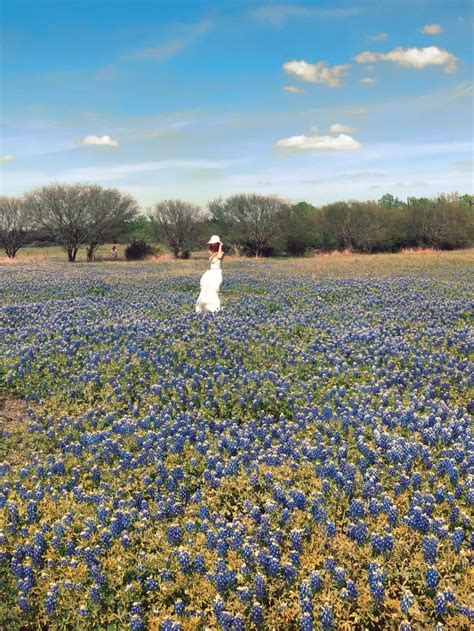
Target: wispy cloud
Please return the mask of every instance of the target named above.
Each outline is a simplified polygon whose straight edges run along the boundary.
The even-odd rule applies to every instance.
[[[398,65],[418,69],[423,69],[429,66],[443,66],[446,73],[454,73],[457,68],[457,58],[446,50],[433,46],[423,48],[411,47],[412,48],[397,47],[386,53],[365,51],[355,56],[354,59],[357,63],[368,63],[382,61],[394,62]]]
[[[373,41],[384,41],[389,37],[387,33],[385,32],[381,32],[377,34],[372,36],[368,36],[368,40],[369,39]]]
[[[88,145],[96,145],[114,147],[118,147],[119,144],[117,140],[112,139],[109,135],[104,135],[100,137],[93,135],[89,135],[77,141],[77,145],[81,146]]]
[[[376,82],[376,79],[373,77],[367,76],[360,78],[360,83],[367,84],[372,84]]]
[[[184,33],[161,44],[140,49],[123,55],[119,57],[119,61],[124,61],[146,59],[157,61],[164,61],[173,57],[179,52],[190,45],[201,35],[208,31],[212,27],[212,22],[209,18],[205,18],[196,24],[184,27]]]
[[[20,191],[28,190],[33,187],[45,184],[54,180],[68,182],[99,182],[116,181],[121,188],[125,188],[131,185],[131,180],[135,177],[139,179],[141,175],[169,170],[187,172],[199,172],[200,174],[204,171],[224,172],[227,167],[234,165],[236,161],[226,160],[215,160],[193,159],[183,160],[178,159],[174,160],[150,161],[135,163],[125,163],[113,165],[93,165],[84,167],[50,170],[39,170],[5,171],[2,175],[2,185],[5,189],[15,194]],[[156,190],[156,184],[140,183],[140,187],[149,186]]]
[[[431,91],[419,96],[410,97],[406,95],[400,95],[400,97],[371,105],[371,109],[376,109],[380,112],[382,107],[386,112],[388,108],[398,108],[401,106],[408,108],[413,112],[422,112],[427,110],[440,109],[444,109],[449,103],[460,100],[470,101],[472,93],[474,90],[474,83],[470,81],[464,81],[452,86],[439,90]]]
[[[398,159],[400,158],[405,159],[409,157],[429,156],[432,157],[442,155],[465,153],[469,154],[472,150],[472,146],[470,142],[450,142],[428,143],[411,143],[391,142],[389,143],[375,143],[367,147],[365,155],[368,159],[375,160],[379,160],[383,158]]]
[[[177,159],[173,160],[151,161],[135,163],[128,163],[104,166],[93,166],[74,168],[68,170],[62,173],[62,177],[68,180],[77,181],[87,180],[96,181],[119,179],[130,175],[151,172],[155,172],[170,169],[224,169],[234,163],[232,161],[226,160]]]
[[[442,33],[444,29],[443,28],[440,24],[432,23],[434,24],[427,24],[421,29],[420,29],[422,33],[430,35],[436,35]]]
[[[13,156],[11,154],[7,154],[7,155],[0,156],[0,162],[1,164],[6,163],[13,160]]]
[[[363,115],[368,113],[369,111],[368,107],[364,106],[356,106],[352,107],[348,107],[345,111],[349,114],[354,115]]]
[[[325,61],[317,62],[313,64],[302,60],[294,60],[283,64],[283,68],[286,73],[294,77],[307,82],[325,84],[331,87],[337,87],[341,84],[341,79],[344,74],[351,66],[347,64],[342,64],[329,67]]]
[[[304,183],[322,183],[326,182],[333,181],[337,182],[343,180],[361,180],[382,179],[386,177],[386,174],[382,172],[366,171],[364,172],[339,172],[330,174],[326,174],[323,178],[317,178],[308,180],[304,180]]]
[[[348,150],[359,149],[362,145],[351,137],[344,134],[340,134],[336,137],[328,136],[309,136],[303,135],[295,136],[279,140],[275,144],[276,147],[296,150]]]
[[[356,7],[321,7],[293,4],[269,4],[251,10],[251,16],[264,21],[278,27],[282,26],[289,18],[324,19],[342,19],[357,15],[361,12],[360,8]]]
[[[428,180],[404,180],[402,181],[398,181],[389,186],[396,188],[407,188],[412,190],[415,188],[423,188],[429,186],[432,182]]]
[[[333,133],[345,133],[354,131],[353,127],[352,127],[348,125],[337,123],[330,125],[329,131]]]
[[[178,133],[182,130],[192,125],[193,120],[180,120],[170,123],[166,126],[155,129],[147,129],[140,131],[132,133],[133,137],[143,137],[148,138],[159,137],[163,137]]]
[[[354,179],[377,178],[384,178],[386,174],[382,172],[357,172],[355,173],[351,173],[343,174],[339,177],[345,177],[349,179]]]
[[[285,92],[293,94],[299,94],[304,93],[304,90],[298,87],[294,86],[284,86],[283,89]]]
[[[466,160],[458,161],[452,163],[449,165],[453,167],[456,169],[464,171],[464,170],[468,171],[472,171],[472,170],[474,166],[474,162],[471,158],[470,160]]]

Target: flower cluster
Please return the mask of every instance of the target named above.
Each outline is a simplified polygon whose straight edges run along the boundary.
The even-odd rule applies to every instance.
[[[474,502],[469,476],[473,447],[467,396],[473,366],[468,361],[467,321],[470,305],[466,282],[411,277],[317,278],[287,274],[275,263],[256,269],[238,263],[227,276],[223,294],[225,309],[220,314],[196,315],[192,308],[198,277],[174,274],[172,266],[158,270],[150,263],[131,267],[10,267],[0,270],[0,373],[3,396],[25,403],[19,425],[0,424],[0,580],[5,597],[0,605],[0,628],[104,628],[114,620],[135,630],[152,628],[167,631],[196,628],[249,629],[422,628],[466,629],[470,623],[467,572],[472,527],[469,509]]]

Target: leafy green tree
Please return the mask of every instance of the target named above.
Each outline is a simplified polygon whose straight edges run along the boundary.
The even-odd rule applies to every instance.
[[[120,234],[120,238],[121,238],[127,241],[152,241],[155,236],[154,225],[150,218],[142,214],[140,214],[130,220],[126,221]]]
[[[459,197],[459,202],[463,208],[470,209],[472,209],[474,205],[474,196],[469,194],[465,194]]]
[[[403,208],[407,205],[403,201],[389,193],[385,193],[378,201],[379,205],[385,208]]]
[[[294,205],[286,207],[282,210],[278,218],[279,237],[280,247],[285,254],[296,256],[304,255],[310,249],[316,247],[318,243],[316,230],[317,210],[314,206],[305,202],[300,202]]]
[[[408,203],[406,204],[411,207],[421,205],[428,204],[432,201],[428,198],[424,197],[419,197],[419,198],[412,196],[411,196],[407,198]]]

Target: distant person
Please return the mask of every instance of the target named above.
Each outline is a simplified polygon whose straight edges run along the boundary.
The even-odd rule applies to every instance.
[[[117,260],[118,256],[118,254],[116,245],[113,245],[111,251],[111,255],[113,260]]]
[[[209,253],[210,269],[203,274],[200,281],[200,286],[201,290],[196,303],[196,313],[207,312],[215,312],[220,310],[221,306],[219,294],[219,290],[222,282],[222,260],[224,256],[223,245],[218,235],[212,235],[208,243],[209,247]]]

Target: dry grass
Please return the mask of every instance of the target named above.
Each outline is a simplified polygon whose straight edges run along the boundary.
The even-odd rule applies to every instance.
[[[26,247],[19,250],[15,259],[12,261],[6,257],[0,257],[0,263],[13,263],[36,262],[41,263],[55,261],[67,261],[67,255],[63,248],[59,246],[41,246],[37,247]],[[112,260],[111,253],[112,244],[105,244],[97,249],[96,260]],[[86,262],[86,250],[83,248],[78,251],[77,258],[77,262]],[[118,257],[124,260],[124,252],[126,245],[117,245]]]
[[[252,265],[253,269],[261,269],[262,273],[297,273],[318,276],[350,277],[400,275],[417,275],[443,277],[455,279],[458,273],[465,279],[471,275],[474,268],[474,248],[462,250],[442,251],[427,249],[408,249],[398,253],[359,254],[348,251],[323,253],[301,258],[254,259],[227,255],[225,261],[225,268],[229,270],[235,267]],[[191,259],[184,261],[177,261],[172,258],[171,254],[161,247],[158,255],[151,257],[150,261],[155,264],[158,272],[178,275],[202,272],[206,268],[208,257],[207,252],[203,251],[194,252]],[[22,265],[37,264],[67,264],[65,252],[58,246],[51,247],[35,247],[21,249],[14,261],[0,257],[0,264]],[[124,257],[124,245],[118,245],[118,261],[112,261],[110,257],[111,244],[107,244],[98,249],[95,265],[150,265],[150,262],[140,262],[126,263]],[[76,261],[82,267],[86,260],[85,250],[80,250]]]
[[[474,263],[474,248],[463,250],[446,251],[432,250],[414,250],[397,253],[364,254],[342,253],[321,254],[299,260],[293,258],[293,263],[303,271],[313,274],[345,276],[382,276],[396,274],[415,274],[432,272],[436,275],[441,271],[448,274],[457,270],[472,270]]]
[[[0,461],[5,458],[12,464],[21,462],[25,459],[25,454],[32,441],[27,431],[28,420],[27,405],[24,400],[11,397],[0,399]]]
[[[30,263],[67,262],[67,256],[65,250],[59,246],[36,246],[34,247],[26,247],[19,250],[15,259],[10,259],[4,255],[3,251],[0,252],[0,264],[13,264]],[[111,255],[112,243],[99,246],[96,252],[95,258],[95,262],[102,262],[106,261],[115,262]],[[157,249],[158,253],[150,258],[157,261],[165,261],[174,260],[172,255],[168,248],[160,244],[151,244]],[[118,256],[118,261],[125,261],[125,252],[126,244],[116,244]],[[86,262],[86,249],[82,248],[78,251],[76,262],[81,263]],[[209,254],[205,251],[193,253],[193,259],[207,258]]]

